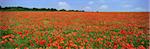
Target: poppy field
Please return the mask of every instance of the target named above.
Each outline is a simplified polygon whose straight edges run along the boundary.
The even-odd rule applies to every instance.
[[[149,40],[150,38],[148,37],[149,33],[149,17],[148,12],[0,12],[0,49],[13,49],[11,48],[18,49],[149,49]]]

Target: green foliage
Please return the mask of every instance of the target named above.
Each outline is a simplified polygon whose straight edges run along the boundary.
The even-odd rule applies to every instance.
[[[13,30],[8,29],[9,30],[0,30],[0,37],[6,35],[14,33],[11,31]]]
[[[111,31],[117,32],[121,31],[119,29],[115,29]]]
[[[67,30],[62,33],[67,34],[74,32],[78,32],[75,30]]]
[[[14,44],[13,46],[11,42],[7,42],[7,43],[0,45],[0,47],[3,47],[9,49],[15,48]]]
[[[13,31],[9,29],[5,30],[0,30],[0,42],[4,40],[4,39],[2,39],[1,37],[9,34],[13,34]],[[7,42],[4,44],[0,45],[0,48],[1,49],[1,47],[4,48],[10,49],[16,47],[13,45],[11,44],[13,43]],[[5,40],[9,40],[7,39],[5,39]]]

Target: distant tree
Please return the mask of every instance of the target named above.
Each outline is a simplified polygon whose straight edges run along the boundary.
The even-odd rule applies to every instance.
[[[67,10],[70,12],[84,12],[84,10]]]
[[[50,8],[46,9],[50,11]]]
[[[47,11],[47,9],[45,8],[41,8],[40,11]]]
[[[0,10],[2,8],[0,5]]]
[[[33,12],[34,11],[38,10],[38,8],[32,8]]]
[[[57,9],[53,8],[51,8],[50,11],[57,11]]]
[[[79,12],[79,10],[74,10],[77,12]]]
[[[25,8],[23,7],[17,6],[19,7],[13,7],[16,8]]]
[[[64,9],[60,9],[62,10],[58,10],[61,11],[67,11]]]
[[[6,7],[3,9],[10,9],[10,7]]]
[[[0,10],[3,11],[65,11],[78,12],[84,12],[84,10],[70,10],[62,9],[58,10],[54,8],[28,8],[19,6],[13,7],[1,7],[0,5]]]
[[[95,11],[98,12],[100,11]]]
[[[69,12],[73,12],[75,10],[68,10]]]

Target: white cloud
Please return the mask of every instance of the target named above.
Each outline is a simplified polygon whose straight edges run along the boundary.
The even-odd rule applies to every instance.
[[[90,11],[92,11],[92,8],[88,6],[87,6],[83,8],[83,10]]]
[[[122,5],[126,8],[130,8],[134,6],[129,4],[124,4],[126,5]]]
[[[66,2],[58,2],[59,9],[70,9],[70,5]]]
[[[105,3],[106,0],[99,0],[100,3]],[[107,0],[107,1],[108,1],[109,0]]]
[[[142,11],[148,11],[148,10],[141,7],[138,7],[134,8],[127,11],[136,11],[134,12],[139,11],[137,12]]]
[[[121,9],[123,10],[119,10],[119,11],[132,12],[137,12],[148,11],[147,9],[140,7],[137,7],[133,8],[123,9],[125,10]]]
[[[135,8],[135,10],[144,11],[145,9],[140,7],[136,7],[138,8]]]
[[[108,5],[102,5],[97,9],[104,10],[105,10],[109,8]]]
[[[91,9],[91,7],[87,6],[86,5],[85,9]]]
[[[93,2],[95,1],[89,1],[88,5],[89,3],[90,5],[95,3]]]

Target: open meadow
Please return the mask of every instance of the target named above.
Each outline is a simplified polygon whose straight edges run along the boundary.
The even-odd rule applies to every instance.
[[[26,12],[25,11],[23,12],[0,12],[0,49],[18,48],[25,49],[33,49],[37,48],[50,49],[130,49],[149,49],[149,42],[150,38],[148,37],[149,33],[149,15],[150,13],[146,12],[28,12],[30,11]]]

